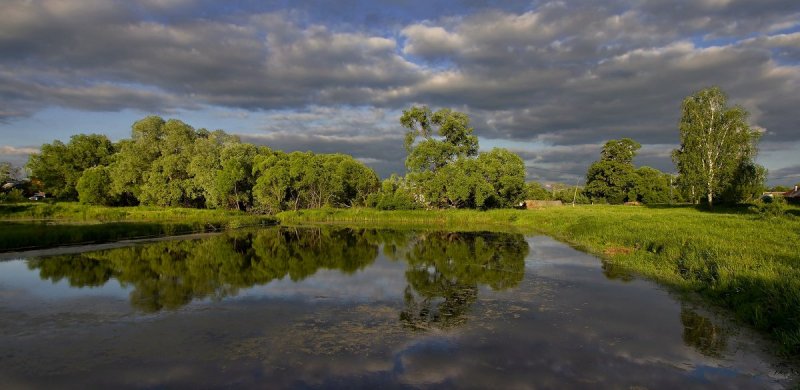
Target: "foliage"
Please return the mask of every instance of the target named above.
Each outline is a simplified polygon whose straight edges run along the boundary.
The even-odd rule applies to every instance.
[[[538,182],[533,181],[526,183],[525,189],[526,199],[535,200],[552,200],[552,193],[545,188],[542,184]]]
[[[115,147],[102,135],[76,135],[67,146],[59,141],[43,145],[41,153],[32,157],[29,166],[49,191],[61,199],[75,199],[81,191],[81,201],[89,204],[199,207],[276,212],[289,208],[321,207],[326,206],[347,207],[364,205],[369,195],[380,187],[376,173],[350,156],[274,152],[266,147],[243,143],[238,138],[221,131],[196,130],[180,120],[165,120],[157,116],[149,116],[132,124],[131,138],[120,141]],[[436,117],[446,129],[453,127],[451,119]],[[83,174],[86,178],[79,186],[78,182]]]
[[[665,174],[654,168],[644,166],[635,170],[634,185],[632,191],[636,196],[635,200],[639,201],[645,204],[663,204],[671,202],[670,195],[669,175]]]
[[[750,160],[742,159],[737,167],[729,184],[719,196],[719,200],[724,203],[732,204],[750,202],[759,198],[764,191],[767,175],[767,171],[764,167],[754,163]]]
[[[720,200],[734,203],[744,200],[752,187],[764,180],[759,175],[763,171],[752,162],[757,152],[756,144],[760,135],[747,124],[748,113],[740,106],[728,107],[726,95],[717,87],[712,87],[697,92],[684,100],[682,106],[682,116],[680,122],[680,148],[673,151],[673,158],[682,179],[677,182],[696,200],[701,192],[705,194],[705,200],[710,207],[721,194],[729,194]],[[740,179],[743,183],[733,183],[742,173],[749,176]],[[738,187],[731,191],[730,186]]]
[[[478,154],[478,140],[469,124],[468,115],[445,108],[432,113],[429,108],[415,106],[403,112],[400,122],[407,130],[404,144],[408,152],[406,161],[408,185],[417,201],[429,208],[485,208],[514,206],[524,198],[525,165],[520,157],[504,149],[494,149],[489,152]]]
[[[326,206],[347,207],[365,205],[370,194],[379,189],[379,181],[375,172],[350,156],[339,154],[324,155],[320,154],[296,152],[288,153],[277,152],[270,155],[262,155],[255,159],[253,166],[253,172],[256,178],[253,194],[258,207],[270,213],[275,213],[289,209],[296,210],[300,208],[318,208]]]
[[[766,191],[773,192],[786,192],[793,189],[792,187],[782,185],[779,185],[771,187],[767,189],[766,190]]]
[[[492,188],[490,195],[486,203],[486,207],[506,208],[515,206],[524,200],[525,186],[525,168],[524,161],[517,155],[505,149],[495,148],[490,151],[478,155],[477,161],[482,171],[483,178]]]
[[[601,153],[601,158],[590,166],[587,173],[586,192],[588,196],[594,199],[603,199],[609,203],[616,204],[622,203],[627,200],[636,200],[635,185],[636,178],[633,163],[636,152],[642,145],[628,138],[618,140],[610,140],[605,144]]]
[[[80,203],[98,205],[111,205],[115,203],[115,198],[111,193],[111,179],[108,168],[104,166],[98,166],[86,169],[78,181],[76,187],[79,197]]]
[[[0,203],[16,203],[25,201],[25,196],[22,190],[17,188],[14,188],[9,191],[4,193],[0,193]]]
[[[777,218],[787,216],[787,201],[781,196],[776,197],[765,197],[754,202],[750,209],[761,217],[766,219]]]
[[[434,172],[459,158],[474,156],[478,153],[478,138],[472,134],[473,130],[469,125],[469,118],[466,114],[445,109],[438,110],[434,113],[427,107],[414,107],[404,111],[400,119],[400,124],[408,130],[405,136],[404,144],[408,154],[406,161],[406,167],[411,173],[427,172]]]
[[[66,200],[76,200],[78,195],[76,185],[84,170],[96,166],[109,164],[115,151],[114,146],[105,135],[91,134],[79,134],[71,137],[69,143],[65,144],[57,140],[50,144],[43,144],[39,153],[30,155],[27,167],[30,171],[32,178],[40,180],[44,183],[44,191],[57,199]]]
[[[419,208],[408,188],[404,179],[395,175],[393,175],[381,183],[381,188],[378,192],[371,194],[366,203],[369,207],[374,207],[379,210],[410,210]]]

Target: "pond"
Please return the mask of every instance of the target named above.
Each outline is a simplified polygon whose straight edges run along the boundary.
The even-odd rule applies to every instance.
[[[366,229],[273,227],[164,240],[30,254],[0,262],[0,381],[4,388],[252,387],[285,388],[431,387],[444,388],[572,388],[601,387],[692,388],[723,387],[770,388],[786,386],[790,377],[770,357],[768,345],[757,336],[696,303],[683,301],[655,284],[603,267],[600,260],[545,236],[481,232],[403,231]]]

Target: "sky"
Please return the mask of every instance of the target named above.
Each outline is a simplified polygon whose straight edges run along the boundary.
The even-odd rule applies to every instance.
[[[197,128],[222,129],[247,141],[277,149],[351,154],[385,176],[405,173],[400,114],[414,104],[468,112],[483,151],[502,146],[519,154],[526,162],[528,179],[549,182],[583,182],[588,165],[598,159],[603,142],[629,136],[643,145],[635,163],[675,172],[669,155],[679,142],[678,124],[682,99],[701,89],[717,85],[728,94],[730,105],[742,105],[750,114],[749,123],[762,132],[758,161],[769,169],[770,184],[800,183],[800,4],[795,0],[615,0],[593,1],[390,0],[290,1],[130,0],[0,0],[0,160],[20,165],[44,143],[82,133],[101,133],[116,141],[130,136],[131,123],[150,114],[179,119]]]

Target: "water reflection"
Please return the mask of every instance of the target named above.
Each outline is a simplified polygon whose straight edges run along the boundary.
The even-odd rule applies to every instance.
[[[100,286],[115,278],[125,287],[132,287],[130,301],[133,306],[146,312],[153,312],[165,309],[175,309],[201,298],[219,299],[237,294],[239,290],[287,277],[294,281],[305,279],[321,269],[334,269],[346,273],[352,273],[372,263],[376,257],[378,248],[368,231],[306,229],[264,229],[250,232],[234,232],[199,240],[167,241],[87,253],[31,259],[28,264],[30,269],[38,270],[41,278],[56,281],[66,279],[72,287],[89,287]]]
[[[0,263],[0,383],[9,388],[49,388],[55,383],[77,388],[134,387],[202,388],[206,387],[271,388],[391,388],[395,387],[562,388],[768,388],[781,386],[786,376],[773,373],[753,335],[688,302],[682,302],[659,287],[611,267],[600,270],[600,260],[546,237],[491,233],[420,232],[359,229],[271,229],[238,231],[196,239],[158,242],[80,254]],[[183,306],[194,300],[226,298],[238,294],[240,298]]]
[[[405,308],[400,315],[400,319],[404,326],[414,329],[447,328],[463,324],[466,320],[466,315],[477,297],[479,284],[488,286],[495,290],[501,290],[517,286],[524,276],[524,260],[528,253],[528,245],[523,236],[512,234],[456,233],[432,232],[418,236],[405,257],[409,266],[405,274],[408,283],[404,295]]]
[[[682,307],[680,317],[684,328],[683,333],[683,340],[685,344],[692,347],[696,350],[704,355],[714,357],[722,357],[722,352],[726,350],[729,330],[721,326],[715,324],[709,319],[686,307]]]
[[[477,287],[480,283],[499,290],[517,285],[524,277],[524,260],[529,248],[522,235],[506,234],[450,233],[421,233],[373,230],[271,228],[252,231],[237,231],[199,240],[167,241],[101,251],[30,259],[28,268],[38,271],[41,278],[55,282],[65,279],[72,287],[98,287],[115,278],[125,287],[131,287],[130,302],[135,308],[148,312],[179,308],[197,299],[220,299],[238,294],[239,290],[286,278],[300,282],[322,269],[335,270],[350,275],[374,262],[382,245],[387,257],[408,260],[406,303],[401,319],[411,327],[422,328],[437,324],[445,327],[459,324],[477,295]]]

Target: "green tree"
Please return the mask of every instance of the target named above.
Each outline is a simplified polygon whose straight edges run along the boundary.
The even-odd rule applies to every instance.
[[[636,200],[634,184],[635,180],[633,161],[637,151],[641,148],[640,144],[628,138],[617,140],[610,140],[605,144],[601,153],[601,158],[590,166],[587,174],[586,191],[587,195],[594,199],[602,199],[610,203],[622,203],[627,199]]]
[[[115,202],[115,198],[111,193],[111,180],[108,167],[103,166],[87,168],[83,173],[76,186],[78,193],[79,201],[84,204],[105,205],[113,205]]]
[[[415,106],[404,111],[400,119],[401,125],[407,129],[404,144],[408,153],[406,161],[408,187],[414,199],[427,207],[483,208],[511,206],[523,199],[525,169],[524,162],[516,155],[504,149],[495,149],[489,152],[478,154],[478,139],[473,134],[468,115],[448,109],[443,109],[433,112],[428,108]]]
[[[466,114],[442,108],[434,113],[426,106],[419,107],[414,106],[408,110],[404,110],[400,120],[401,125],[407,129],[404,144],[408,154],[406,161],[406,167],[411,172],[435,171],[458,158],[474,156],[478,153],[478,138],[472,134],[474,129],[469,126],[469,118]]]
[[[727,96],[717,87],[712,87],[697,92],[683,100],[680,124],[680,148],[673,152],[673,159],[682,178],[679,182],[681,186],[690,187],[694,193],[703,193],[709,206],[713,206],[715,198],[729,190],[736,176],[736,171],[751,166],[757,152],[756,145],[760,134],[751,128],[747,122],[748,113],[741,106],[727,107]]]
[[[551,192],[546,189],[541,183],[533,181],[533,182],[526,183],[525,190],[525,199],[534,200],[551,200],[552,196]]]
[[[288,157],[282,152],[277,152],[269,156],[257,156],[253,169],[254,174],[257,178],[256,183],[253,189],[253,193],[257,206],[265,211],[273,214],[287,209],[291,199],[297,197],[293,192],[295,179],[291,174]],[[297,209],[297,203],[293,202],[294,209]]]
[[[154,134],[160,135],[155,141],[154,158],[148,170],[144,172],[140,189],[139,200],[142,204],[164,206],[197,206],[200,202],[193,190],[192,178],[188,171],[189,162],[192,158],[193,146],[197,134],[192,127],[178,120],[171,119],[163,123],[158,131],[146,127],[144,135],[139,141],[149,141]],[[144,120],[149,121],[150,117]],[[157,119],[154,123],[158,123]]]
[[[750,202],[759,199],[765,189],[765,184],[767,175],[767,171],[763,166],[756,164],[751,160],[747,159],[743,159],[739,163],[729,184],[719,196],[719,200],[725,203],[731,203]]]
[[[477,161],[481,168],[483,176],[486,182],[492,186],[492,192],[488,204],[489,207],[514,207],[524,200],[525,190],[525,168],[524,161],[517,155],[505,149],[495,148],[490,151],[479,154]]]
[[[326,206],[347,207],[365,204],[370,195],[378,190],[379,186],[378,178],[374,171],[350,156],[339,154],[316,154],[309,152],[293,152],[288,154],[280,152],[271,155],[257,157],[253,165],[255,182],[253,193],[257,206],[265,211],[273,213],[288,209],[311,208],[318,208]]]
[[[105,135],[91,134],[79,134],[71,137],[70,142],[65,144],[58,140],[50,144],[42,145],[40,153],[31,155],[28,162],[27,166],[31,173],[31,177],[42,182],[44,191],[59,199],[72,200],[77,199],[78,194],[76,188],[77,183],[86,168],[109,164],[115,151],[114,146]]]
[[[368,206],[374,207],[380,210],[409,210],[417,208],[417,203],[408,188],[408,185],[403,178],[393,174],[387,179],[382,182],[380,190],[370,196],[367,202]]]
[[[670,203],[670,199],[669,176],[654,168],[645,166],[636,169],[634,181],[634,191],[637,195],[637,200],[647,204]]]
[[[229,143],[222,148],[220,156],[220,169],[216,171],[216,175],[213,187],[214,197],[217,201],[219,206],[240,209],[249,209],[253,203],[252,189],[255,184],[255,178],[253,174],[253,163],[257,154],[270,154],[269,148],[259,148],[251,144]]]
[[[150,172],[152,163],[160,156],[159,144],[164,134],[163,127],[165,122],[160,116],[149,116],[132,124],[132,138],[128,140],[122,140],[118,145],[119,150],[111,167],[112,185],[113,191],[123,199],[125,203],[134,204],[139,202],[146,176]]]
[[[203,199],[206,207],[213,208],[219,207],[225,203],[219,196],[220,195],[216,190],[216,177],[219,171],[222,170],[221,157],[222,149],[228,145],[240,143],[239,138],[228,134],[221,130],[217,130],[210,132],[204,129],[199,129],[193,147],[192,157],[187,168],[188,173],[192,179],[191,184],[192,188],[188,191],[190,197],[194,198]]]

